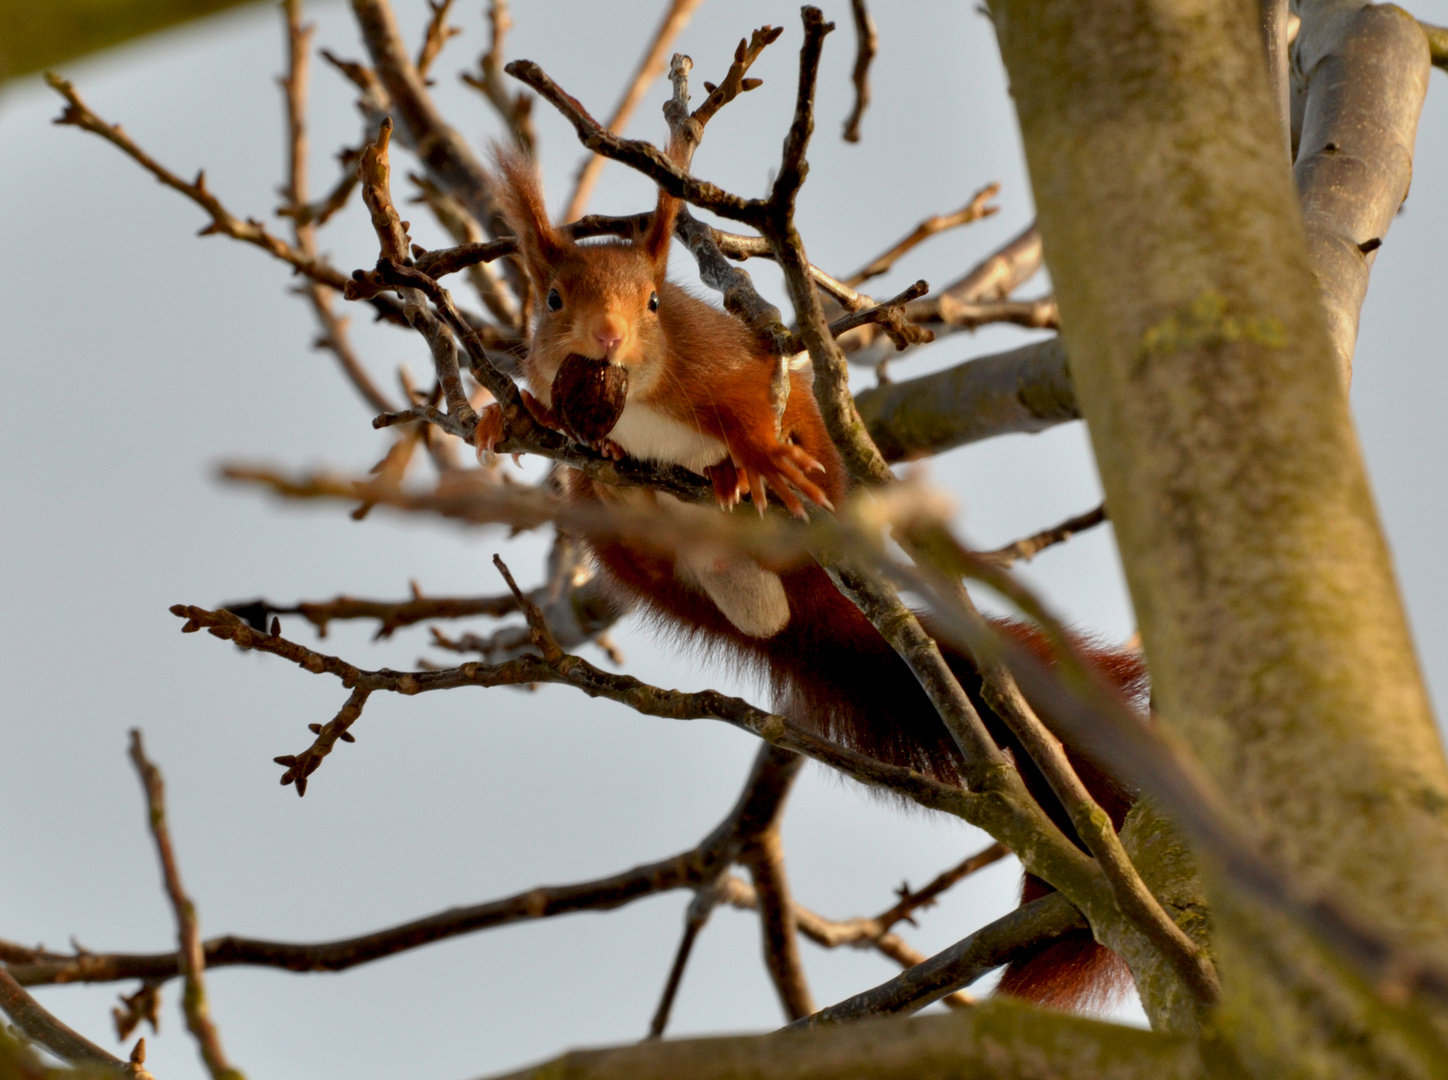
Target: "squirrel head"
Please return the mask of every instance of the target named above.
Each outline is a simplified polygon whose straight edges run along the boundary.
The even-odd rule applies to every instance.
[[[560,361],[570,353],[636,368],[662,356],[665,335],[658,317],[677,202],[661,193],[658,206],[644,234],[631,240],[578,243],[548,220],[539,182],[531,162],[517,153],[499,149],[496,155],[498,174],[497,196],[501,211],[518,238],[521,260],[532,285],[536,319],[533,354],[540,359]]]

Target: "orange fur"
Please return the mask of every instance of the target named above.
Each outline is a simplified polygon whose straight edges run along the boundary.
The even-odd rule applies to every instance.
[[[629,391],[624,413],[608,439],[636,456],[680,464],[710,476],[721,504],[732,505],[748,490],[761,510],[770,492],[798,513],[804,497],[826,507],[846,495],[845,473],[815,401],[809,375],[793,371],[788,405],[777,430],[768,392],[776,360],[741,322],[665,279],[676,202],[661,192],[657,212],[645,235],[632,242],[576,243],[550,224],[533,170],[524,159],[499,153],[500,205],[515,231],[539,306],[532,348],[523,368],[530,391],[547,407],[557,367],[570,352],[618,363],[628,368]],[[596,541],[594,554],[619,587],[679,640],[700,644],[769,681],[777,710],[808,729],[887,762],[912,767],[949,782],[960,782],[958,750],[912,673],[868,621],[812,562],[778,570],[779,591],[760,567],[725,564],[716,576],[624,539]],[[1086,934],[1062,939],[1008,970],[1001,987],[1014,995],[1052,1005],[1080,1004],[1121,977],[1125,965]],[[1028,787],[1064,832],[1074,837],[1068,817],[1013,737],[980,698],[980,678],[964,654],[943,646],[944,654],[998,742],[1013,752]],[[1090,659],[1129,695],[1140,690],[1145,672],[1136,656],[1086,648]],[[1131,799],[1083,761],[1076,762],[1083,778],[1119,827]],[[618,497],[599,482],[570,472],[565,487],[576,500]],[[1001,627],[1044,656],[1050,651],[1040,633],[1021,623],[1001,623]],[[1050,888],[1028,876],[1025,900]],[[746,613],[725,615],[730,599],[741,601]]]

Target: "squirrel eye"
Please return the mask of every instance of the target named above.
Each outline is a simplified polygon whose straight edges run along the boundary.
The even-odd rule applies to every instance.
[[[549,290],[546,299],[547,306],[552,311],[556,312],[562,309],[563,303],[560,293],[556,288]]]
[[[659,300],[657,292],[651,292],[648,303],[648,310],[655,313],[659,307]]]

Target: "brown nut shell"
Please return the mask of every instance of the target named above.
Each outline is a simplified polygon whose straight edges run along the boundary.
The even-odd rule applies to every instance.
[[[582,444],[593,446],[603,441],[616,424],[623,411],[627,393],[628,377],[627,368],[606,360],[589,358],[578,354],[571,354],[561,363],[552,385],[552,405],[554,413],[566,433]]]

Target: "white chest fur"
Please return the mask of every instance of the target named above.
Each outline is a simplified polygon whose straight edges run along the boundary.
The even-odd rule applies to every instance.
[[[631,399],[627,403],[618,421],[608,436],[631,456],[644,460],[677,464],[698,473],[725,458],[728,449],[720,439],[700,431],[649,405]]]

